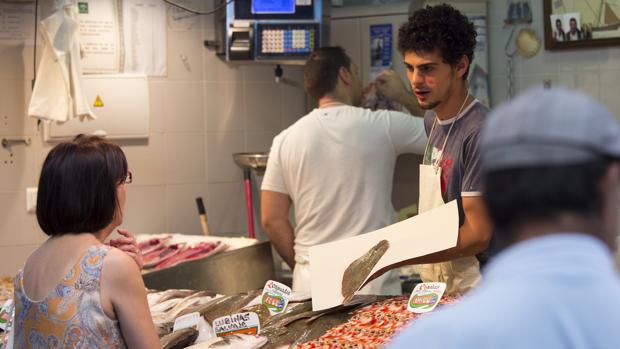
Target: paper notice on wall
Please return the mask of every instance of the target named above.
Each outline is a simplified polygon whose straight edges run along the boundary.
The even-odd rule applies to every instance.
[[[377,76],[384,70],[391,68],[392,64],[392,24],[382,24],[378,25],[370,25],[370,81],[374,81]]]
[[[160,0],[123,0],[123,32],[125,53],[124,68],[124,73],[135,73],[144,74],[150,76],[165,76],[167,64],[166,61],[166,8],[165,3]]]
[[[84,73],[118,73],[122,71],[123,48],[121,40],[120,15],[120,0],[81,0],[77,2],[78,10],[78,19],[80,27],[80,44],[84,52],[84,56],[82,60],[82,69]]]
[[[313,311],[321,310],[340,305],[344,299],[342,292],[344,271],[354,262],[383,240],[387,240],[390,245],[373,268],[371,274],[402,261],[426,255],[456,246],[458,238],[459,220],[457,201],[453,201],[424,213],[375,231],[325,244],[313,246],[309,248],[312,303]],[[369,278],[361,275],[365,281]]]
[[[12,3],[0,2],[0,44],[5,45],[16,45],[24,43],[32,45],[34,41],[34,20],[35,6],[34,2],[30,3]]]

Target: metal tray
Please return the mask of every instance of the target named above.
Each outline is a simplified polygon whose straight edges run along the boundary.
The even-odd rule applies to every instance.
[[[232,155],[235,162],[239,167],[245,168],[249,168],[254,170],[258,172],[264,173],[267,165],[268,153],[236,153]]]
[[[168,268],[143,274],[143,278],[147,288],[156,290],[177,289],[211,290],[220,294],[235,294],[249,290],[262,288],[267,281],[275,278],[275,274],[271,247],[269,242],[262,242],[257,244],[218,254],[204,259],[187,262]]]

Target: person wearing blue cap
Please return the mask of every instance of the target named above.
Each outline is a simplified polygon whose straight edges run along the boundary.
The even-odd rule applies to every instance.
[[[443,307],[414,323],[395,338],[389,348],[409,348],[414,342],[417,347],[445,348],[617,348],[620,342],[620,282],[612,254],[616,245],[618,205],[620,182],[620,126],[605,108],[593,99],[581,93],[561,88],[548,90],[536,88],[525,92],[512,101],[501,106],[490,114],[483,127],[480,144],[483,194],[501,251],[488,265],[482,283],[457,304]]]

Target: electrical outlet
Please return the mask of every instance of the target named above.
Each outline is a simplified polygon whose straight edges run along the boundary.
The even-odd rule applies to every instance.
[[[27,212],[30,213],[34,213],[36,212],[36,208],[37,198],[38,188],[36,187],[30,187],[26,189],[26,193],[27,197],[26,198],[27,208]]]

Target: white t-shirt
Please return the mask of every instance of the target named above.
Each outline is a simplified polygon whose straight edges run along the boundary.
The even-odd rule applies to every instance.
[[[283,193],[290,196],[294,204],[296,225],[295,232],[295,253],[297,263],[308,262],[308,248],[314,245],[334,241],[372,231],[392,224],[395,220],[395,213],[391,200],[394,169],[397,156],[404,153],[422,154],[427,140],[423,119],[399,112],[381,110],[377,111],[349,106],[339,106],[314,110],[274,138],[268,161],[267,168],[262,184],[262,189]]]

